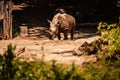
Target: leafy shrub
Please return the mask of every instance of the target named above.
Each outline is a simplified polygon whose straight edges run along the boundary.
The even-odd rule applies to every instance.
[[[107,33],[110,35],[108,35],[108,39],[110,42],[109,51],[108,55],[111,57],[113,56],[111,55],[118,54],[120,55],[120,39],[119,41],[120,37],[120,27],[116,27],[118,28],[113,29]],[[120,60],[120,57],[119,58]]]
[[[119,74],[120,76],[120,61],[119,60],[115,61],[111,62],[113,61],[107,60],[109,61],[103,60],[101,60],[95,63],[87,63],[85,67],[83,68],[85,68],[82,74],[85,75],[85,80],[119,80],[120,78]]]
[[[18,68],[17,69],[17,65],[13,62],[15,55],[14,56],[14,51],[16,47],[12,47],[11,43],[9,46],[8,44],[8,48],[7,51],[2,55],[4,56],[0,55],[0,80],[4,80],[8,79],[6,80],[11,79],[9,80],[14,79],[14,77]],[[16,66],[15,67],[15,65],[16,65]]]
[[[98,30],[101,34],[103,38],[104,39],[108,41],[109,43],[107,49],[108,47],[108,52],[106,52],[104,56],[107,58],[115,58],[120,59],[120,44],[119,46],[120,42],[120,39],[119,41],[120,37],[120,24],[115,23],[117,24],[108,24],[104,22],[100,22],[102,23],[99,23]]]
[[[100,33],[103,38],[107,38],[108,34],[109,31],[117,27],[117,24],[108,24],[105,22],[100,22],[98,25],[98,33]]]

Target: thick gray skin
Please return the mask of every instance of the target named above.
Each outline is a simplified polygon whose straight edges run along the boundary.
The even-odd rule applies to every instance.
[[[68,34],[70,31],[71,35],[71,40],[73,40],[74,35],[74,31],[76,24],[75,18],[72,16],[68,14],[64,13],[64,14],[59,13],[54,16],[52,21],[50,21],[48,20],[49,24],[50,22],[50,39],[53,39],[57,36],[60,41],[61,37],[60,34],[61,32],[64,33],[64,40],[68,39]]]

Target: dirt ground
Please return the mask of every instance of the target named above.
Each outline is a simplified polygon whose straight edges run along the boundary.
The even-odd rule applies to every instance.
[[[19,36],[15,38],[12,40],[0,40],[0,51],[1,55],[3,53],[7,50],[7,45],[11,43],[14,47],[16,44],[16,48],[15,53],[16,57],[19,57],[21,61],[39,61],[43,58],[44,61],[51,61],[55,60],[59,63],[68,64],[72,64],[72,62],[75,62],[76,64],[80,64],[80,65],[84,63],[85,62],[95,62],[96,60],[96,59],[95,55],[86,55],[76,56],[72,54],[74,50],[78,48],[80,45],[86,41],[89,43],[101,37],[98,35],[96,35],[96,29],[94,29],[88,28],[90,29],[81,28],[80,30],[76,30],[75,35],[75,40],[57,40],[57,38],[56,38],[53,40],[49,40],[47,36],[46,29],[47,28],[41,27],[36,27],[34,28],[30,28],[29,31],[29,35],[27,36]]]

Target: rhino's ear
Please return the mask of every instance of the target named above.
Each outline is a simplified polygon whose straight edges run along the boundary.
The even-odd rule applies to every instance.
[[[48,19],[46,20],[50,23],[52,22]]]

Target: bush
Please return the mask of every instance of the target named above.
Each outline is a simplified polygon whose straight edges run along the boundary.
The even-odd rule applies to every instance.
[[[115,23],[117,24],[108,24],[104,22],[100,22],[98,28],[99,33],[101,33],[101,35],[103,38],[104,39],[108,41],[109,43],[107,49],[108,47],[108,50],[105,54],[104,56],[107,58],[111,58],[112,59],[113,58],[120,59],[120,44],[119,46],[120,42],[120,39],[119,41],[120,37],[120,24]]]
[[[15,54],[14,56],[14,51],[16,47],[12,47],[11,43],[9,46],[8,44],[8,48],[7,51],[2,55],[4,56],[0,55],[0,63],[1,61],[0,66],[0,80],[7,80],[5,79],[10,80],[14,79],[16,73],[18,68],[17,69],[17,65],[13,62],[14,60]]]
[[[83,68],[85,68],[82,74],[85,76],[85,80],[119,80],[120,78],[119,74],[120,76],[120,61],[119,60],[115,61],[113,61],[113,62],[109,60],[110,61],[101,60],[95,63],[88,63],[87,62],[86,67]]]

